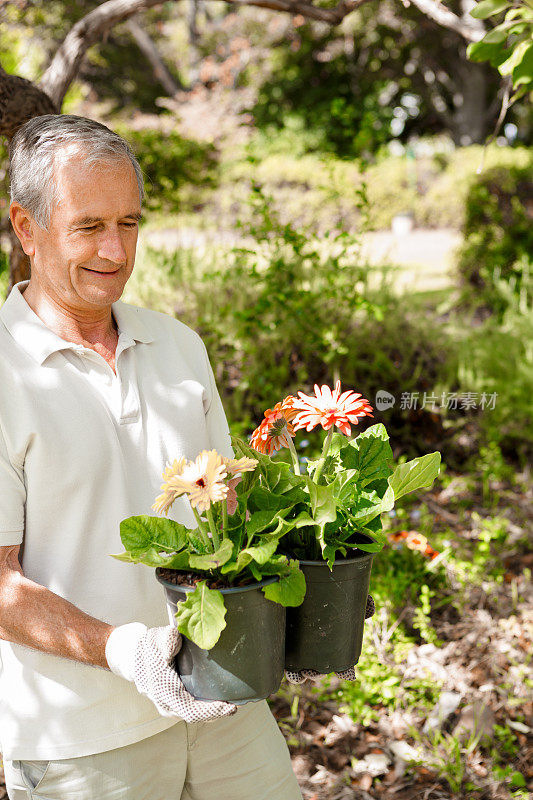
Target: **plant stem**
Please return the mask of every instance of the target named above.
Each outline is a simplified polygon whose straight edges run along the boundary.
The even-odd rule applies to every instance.
[[[221,502],[222,506],[222,539],[226,538],[227,534],[228,526],[228,515],[227,500],[223,499]]]
[[[198,527],[199,531],[203,540],[204,544],[209,551],[213,552],[213,549],[204,520],[203,521],[196,509],[194,507],[192,508]]]
[[[219,533],[218,533],[211,508],[207,508],[206,513],[207,519],[209,524],[209,528],[212,535],[213,543],[214,547],[214,551],[218,550],[220,546],[220,542]]]
[[[324,442],[320,461],[315,474],[314,478],[314,482],[318,484],[321,477],[327,456],[329,452],[330,447],[334,428],[333,424],[329,430]]]
[[[291,437],[287,431],[287,438],[288,446],[291,456],[294,468],[295,475],[300,475],[300,467],[299,462],[298,455]]]

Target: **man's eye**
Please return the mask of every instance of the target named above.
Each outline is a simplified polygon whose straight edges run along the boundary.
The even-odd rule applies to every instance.
[[[86,226],[80,229],[87,232],[89,232],[97,230],[98,225],[93,225],[89,226]]]
[[[126,227],[131,228],[137,227],[138,223],[136,222],[123,222],[122,225]]]

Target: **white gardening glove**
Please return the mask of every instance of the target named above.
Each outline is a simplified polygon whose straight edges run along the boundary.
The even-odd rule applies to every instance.
[[[297,672],[289,671],[285,671],[285,676],[288,682],[292,684],[303,684],[306,680],[317,681],[325,677],[325,673],[321,673],[315,670],[304,670]],[[356,679],[355,667],[352,667],[348,669],[334,673],[340,679],[354,682]],[[366,604],[365,615],[365,620],[373,616],[375,612],[375,604],[371,595],[368,595]]]
[[[189,723],[209,720],[234,714],[238,708],[234,705],[226,702],[197,700],[185,688],[178,674],[171,665],[175,656],[181,648],[182,636],[174,626],[150,628],[141,623],[134,622],[114,628],[106,642],[105,655],[110,669],[113,673],[134,683],[139,693],[149,698],[162,716],[177,716]]]

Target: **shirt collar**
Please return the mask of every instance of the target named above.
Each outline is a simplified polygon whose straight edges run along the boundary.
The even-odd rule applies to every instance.
[[[80,345],[64,340],[44,324],[25,300],[22,293],[30,281],[25,281],[15,284],[4,304],[0,309],[0,319],[11,335],[24,350],[41,365],[52,353],[67,349],[79,349]],[[119,331],[119,335],[130,339],[134,342],[150,343],[154,340],[140,316],[141,309],[118,301],[111,306]]]

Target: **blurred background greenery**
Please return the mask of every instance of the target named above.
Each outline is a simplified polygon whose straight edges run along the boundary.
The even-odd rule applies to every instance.
[[[400,711],[412,719],[414,728],[401,734],[420,747],[436,778],[440,797],[526,798],[529,777],[521,759],[530,680],[526,667],[530,655],[514,653],[515,678],[501,681],[489,744],[481,736],[471,745],[443,729],[423,732],[423,721],[446,688],[453,688],[454,664],[445,680],[406,671],[407,655],[463,637],[482,607],[494,622],[513,614],[521,625],[526,617],[531,562],[527,530],[530,523],[533,371],[533,203],[532,106],[527,91],[511,106],[499,131],[495,128],[507,85],[493,64],[469,62],[464,39],[423,15],[414,5],[386,0],[362,6],[336,27],[252,7],[236,9],[222,2],[193,0],[186,4],[165,3],[137,20],[167,71],[165,88],[139,44],[139,33],[126,22],[113,28],[105,41],[90,48],[61,110],[99,119],[129,139],[146,176],[147,199],[136,268],[124,299],[175,315],[199,331],[206,342],[233,431],[248,436],[266,409],[290,392],[339,378],[374,403],[379,390],[391,393],[394,405],[375,411],[375,420],[385,422],[398,459],[440,449],[445,465],[434,493],[403,505],[388,522],[390,535],[415,527],[442,553],[436,565],[403,546],[390,546],[375,562],[373,588],[381,612],[370,626],[358,684],[325,685],[317,690],[320,702],[334,701],[343,712],[367,730]],[[71,25],[98,4],[94,2],[19,1],[1,7],[0,50],[4,70],[36,81]],[[297,722],[299,702],[310,713],[317,701],[308,691],[284,689],[276,702],[294,753],[306,750]],[[4,297],[8,286],[6,150],[0,152],[0,212],[4,217],[0,253],[0,291]],[[479,687],[499,680],[496,674],[472,679],[462,701],[480,702]],[[480,755],[486,774],[472,768],[472,753]],[[317,448],[311,435],[303,450],[311,458]]]

